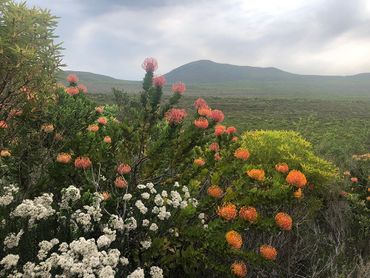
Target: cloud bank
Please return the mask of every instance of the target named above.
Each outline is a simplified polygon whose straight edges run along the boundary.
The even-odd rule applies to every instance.
[[[50,9],[53,14],[60,17],[57,32],[66,49],[64,53],[64,59],[68,69],[88,71],[125,79],[136,80],[141,79],[143,73],[139,65],[146,56],[153,56],[159,60],[161,73],[165,73],[174,68],[188,62],[201,59],[207,59],[219,62],[241,65],[277,67],[290,72],[305,74],[353,74],[361,72],[370,72],[370,1],[364,0],[283,0],[279,1],[271,0],[189,0],[185,1],[167,0],[130,0],[126,1],[106,0],[55,0],[51,1],[37,0],[29,0],[28,4]]]

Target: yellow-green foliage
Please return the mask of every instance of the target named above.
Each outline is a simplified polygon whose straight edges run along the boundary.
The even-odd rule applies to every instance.
[[[271,166],[270,169],[273,169],[274,165],[284,162],[288,164],[290,169],[295,169],[300,170],[305,174],[309,181],[312,180],[321,183],[316,185],[319,186],[326,183],[337,177],[338,171],[333,164],[315,155],[311,144],[304,139],[299,133],[292,131],[257,131],[245,132],[241,138],[241,145],[249,150],[251,154],[249,162],[256,165]]]

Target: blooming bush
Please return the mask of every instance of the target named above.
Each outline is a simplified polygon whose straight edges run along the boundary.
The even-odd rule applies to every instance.
[[[363,166],[352,169],[346,178],[345,191],[340,192],[338,171],[332,164],[315,156],[310,144],[297,133],[281,131],[256,131],[239,134],[235,127],[224,125],[225,115],[221,110],[211,108],[202,97],[194,101],[194,112],[179,106],[179,101],[186,93],[186,85],[180,81],[171,85],[172,95],[163,101],[163,87],[166,83],[165,77],[154,75],[159,66],[155,58],[146,58],[142,64],[145,74],[141,93],[132,95],[114,89],[115,104],[100,106],[89,99],[88,90],[74,74],[68,75],[66,86],[54,84],[49,76],[44,80],[33,80],[31,87],[16,88],[25,93],[24,98],[17,98],[0,112],[0,276],[5,277],[285,277],[328,277],[348,274],[352,271],[339,267],[346,260],[347,225],[336,225],[345,221],[342,212],[350,212],[360,223],[361,237],[365,240],[368,233],[368,224],[364,216],[368,209],[368,175]],[[54,50],[52,68],[58,65],[58,46]],[[4,4],[0,3],[2,9],[12,7]],[[368,156],[357,156],[361,162]],[[49,35],[50,29],[42,30]],[[48,18],[52,27],[54,20]]]

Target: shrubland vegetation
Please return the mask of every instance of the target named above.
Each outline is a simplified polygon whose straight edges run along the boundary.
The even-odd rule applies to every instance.
[[[154,58],[146,58],[142,65],[145,73],[140,94],[130,95],[115,89],[112,104],[98,104],[89,97],[88,88],[74,75],[67,76],[67,86],[56,85],[56,69],[60,66],[59,48],[53,45],[53,18],[47,12],[6,1],[1,1],[2,30],[12,30],[13,22],[31,26],[26,33],[29,38],[45,35],[44,47],[31,50],[42,66],[53,70],[40,77],[39,67],[13,67],[10,73],[17,77],[26,76],[32,87],[4,79],[6,94],[14,95],[2,103],[0,114],[0,277],[286,277],[362,277],[368,272],[369,264],[369,155],[355,156],[345,174],[330,161],[320,158],[312,145],[295,131],[253,131],[259,126],[241,133],[220,109],[221,105],[199,98],[194,101],[190,110],[182,107],[186,86],[181,81],[171,85],[172,94],[163,98],[164,76],[154,76],[158,65]],[[1,65],[11,58],[18,62],[24,51],[12,53],[12,43],[3,43]],[[27,14],[27,22],[15,16],[23,13]],[[52,49],[48,56],[40,55],[44,49]],[[38,20],[42,20],[44,28],[30,28],[39,25]],[[2,38],[13,36],[3,33]]]

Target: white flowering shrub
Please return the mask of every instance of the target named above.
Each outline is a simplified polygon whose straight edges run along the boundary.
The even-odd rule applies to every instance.
[[[4,185],[1,197],[7,207],[9,214],[1,214],[2,220],[11,225],[2,225],[1,234],[1,264],[0,277],[148,277],[159,278],[164,277],[164,271],[160,264],[163,253],[157,247],[169,242],[169,238],[178,238],[180,230],[176,226],[176,220],[181,214],[193,211],[197,205],[197,200],[192,197],[187,187],[176,182],[172,185],[156,185],[152,183],[140,184],[130,190],[128,188],[119,200],[113,200],[110,195],[98,192],[91,192],[72,185],[61,190],[59,196],[48,193],[29,199],[20,200],[17,204],[17,187],[13,185]]]

